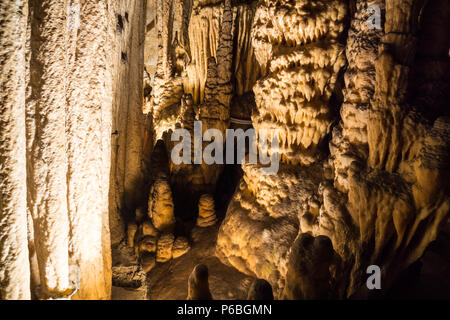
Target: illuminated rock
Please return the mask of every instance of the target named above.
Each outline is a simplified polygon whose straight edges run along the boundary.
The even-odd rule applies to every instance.
[[[132,222],[128,224],[127,229],[127,242],[130,247],[134,247],[135,243],[135,237],[138,230],[138,227],[136,223]]]
[[[187,238],[181,236],[176,238],[173,244],[172,253],[173,260],[183,255],[189,251],[191,247]]]
[[[160,238],[158,239],[157,246],[156,261],[159,262],[166,262],[172,259],[172,252],[174,241],[174,235],[170,233],[166,233],[168,234],[162,234]]]
[[[199,212],[197,220],[197,226],[202,227],[208,227],[216,224],[217,223],[217,219],[214,207],[214,200],[212,196],[208,194],[205,194],[200,197],[199,201],[198,210]]]
[[[148,205],[149,210],[148,215],[152,222],[154,227],[161,232],[172,232],[175,224],[174,209],[172,198],[172,192],[169,183],[165,180],[156,180],[152,187],[151,187],[149,200]]]
[[[158,239],[156,237],[150,236],[144,236],[140,241],[139,248],[141,249],[139,250],[142,254],[142,252],[156,252]]]

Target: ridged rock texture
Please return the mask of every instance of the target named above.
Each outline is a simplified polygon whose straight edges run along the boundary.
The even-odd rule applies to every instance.
[[[0,119],[1,123],[0,144],[0,283],[2,299],[25,299],[34,298],[109,299],[111,295],[111,239],[115,244],[125,238],[125,225],[121,222],[126,188],[133,194],[143,175],[141,171],[145,137],[144,127],[145,117],[141,110],[142,100],[142,71],[142,62],[143,48],[138,31],[145,16],[144,1],[130,1],[31,0],[27,1],[3,1],[0,5],[0,29],[1,34],[0,68],[2,92],[0,99]],[[135,63],[127,61],[132,57]],[[110,233],[110,220],[113,237]]]
[[[449,161],[448,157],[450,122],[444,106],[448,98],[445,70],[448,70],[448,50],[443,39],[449,24],[441,17],[449,15],[448,2],[398,1],[351,1],[349,8],[341,1],[303,1],[297,0],[274,10],[281,2],[261,1],[257,10],[252,32],[256,55],[266,76],[257,82],[254,89],[258,111],[252,118],[255,127],[269,127],[277,134],[282,146],[280,152],[283,162],[277,175],[269,176],[260,175],[259,166],[243,165],[244,176],[230,204],[218,235],[217,254],[223,261],[246,273],[270,281],[277,298],[293,299],[366,297],[371,294],[365,287],[366,268],[371,264],[380,265],[384,289],[388,289],[402,271],[420,258],[443,224],[447,222],[450,205],[448,187]],[[381,29],[369,28],[370,6],[376,6],[381,14]],[[331,130],[329,156],[324,158],[320,144]],[[340,120],[333,125],[333,110],[340,110]],[[342,78],[337,74],[346,63],[347,67]],[[344,23],[346,14],[351,19],[347,28]],[[319,243],[327,243],[326,249],[320,249]]]

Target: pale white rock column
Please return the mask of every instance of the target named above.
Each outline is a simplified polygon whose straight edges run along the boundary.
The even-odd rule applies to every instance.
[[[31,25],[30,84],[34,112],[27,111],[27,126],[35,126],[35,135],[30,150],[30,167],[28,180],[31,188],[29,204],[33,219],[35,244],[40,276],[41,298],[55,298],[67,296],[71,291],[69,279],[69,224],[67,210],[67,165],[65,128],[66,114],[66,77],[67,73],[66,54],[66,26],[67,2],[60,0],[38,0],[30,2],[33,8],[33,18]]]
[[[76,46],[76,55],[70,59],[70,71],[67,87],[67,104],[66,124],[68,168],[68,211],[70,226],[70,245],[71,263],[78,272],[73,275],[75,281],[79,283],[79,289],[71,299],[109,299],[110,295],[111,270],[108,264],[110,252],[104,245],[105,235],[109,237],[109,228],[105,229],[108,207],[108,193],[111,150],[110,145],[111,140],[112,80],[108,72],[108,15],[107,0],[93,2],[85,1],[70,1],[71,14],[67,27],[71,37],[70,44]]]
[[[0,133],[0,299],[30,299],[30,267],[28,257],[26,190],[26,146],[25,123],[25,45],[28,7],[26,1],[20,1],[1,0],[0,5]]]

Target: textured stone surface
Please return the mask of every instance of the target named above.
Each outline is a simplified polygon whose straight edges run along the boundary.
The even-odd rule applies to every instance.
[[[166,233],[168,234],[162,234],[160,238],[158,239],[157,246],[156,261],[159,262],[166,262],[172,258],[172,252],[174,241],[174,235],[170,233]]]
[[[191,247],[189,243],[187,238],[180,236],[175,239],[172,250],[172,255],[173,259],[175,259],[183,255],[189,251]]]
[[[31,298],[30,287],[30,264],[28,258],[27,223],[26,172],[25,100],[25,55],[27,7],[26,1],[3,1],[0,5],[0,63],[0,84],[1,88],[0,97],[0,232],[0,299],[27,299]]]
[[[158,230],[162,232],[166,231],[169,232],[173,231],[174,226],[175,222],[174,213],[174,207],[172,198],[172,194],[170,186],[168,182],[164,180],[157,180],[153,185],[150,191],[150,194],[148,208],[149,208],[148,215],[152,222],[154,227]]]
[[[427,58],[422,52],[415,58],[419,29],[422,39],[433,37],[440,44],[446,25],[438,13],[436,23],[418,17],[428,17],[430,12],[448,12],[447,5],[439,1],[422,8],[423,2],[375,1],[356,1],[351,9],[351,21],[346,47],[332,41],[343,29],[343,13],[320,1],[312,11],[316,13],[297,21],[302,32],[291,32],[298,18],[292,13],[309,1],[295,1],[296,5],[283,10],[269,11],[277,5],[261,1],[252,32],[258,60],[267,76],[258,81],[254,88],[258,110],[271,116],[264,118],[277,133],[282,145],[282,161],[307,165],[317,162],[313,167],[281,166],[276,176],[263,176],[251,166],[243,166],[244,178],[229,206],[227,214],[219,232],[217,248],[220,259],[248,274],[268,280],[279,298],[283,297],[282,291],[286,290],[288,298],[350,297],[363,286],[366,265],[380,264],[385,287],[389,288],[398,274],[420,257],[448,216],[448,158],[443,150],[448,150],[448,118],[439,104],[448,96],[439,90],[444,78],[440,71],[435,72],[436,90],[413,91],[414,86],[423,86],[423,80],[415,80],[412,71],[422,73],[424,64],[436,70],[444,70],[432,57],[448,55],[448,50],[438,45],[430,47]],[[271,79],[273,73],[291,72],[289,78],[296,77],[295,71],[311,61],[315,66],[299,76],[310,77],[317,88],[322,88],[320,79],[331,57],[342,57],[343,48],[348,61],[344,79],[339,123],[332,129],[328,160],[310,148],[326,137],[321,130],[304,141],[277,130],[277,123],[295,122],[297,109],[292,103],[298,95],[308,103],[320,92],[320,97],[330,97],[330,89],[311,91],[308,82],[290,89],[281,76]],[[338,262],[329,261],[331,274],[319,275],[308,263],[321,257],[321,251],[294,243],[297,233],[304,238],[308,234],[314,237],[327,236],[331,241]],[[381,30],[367,28],[368,10],[369,5],[378,5],[387,22]],[[331,120],[319,114],[319,122],[309,115],[306,120],[313,124]],[[313,283],[316,275],[320,278],[317,282],[329,281],[329,289]],[[277,94],[268,87],[289,93],[276,100]],[[271,15],[280,16],[280,23],[269,23]],[[299,148],[286,148],[294,140],[299,142]],[[302,266],[302,271],[290,269],[293,264]],[[283,278],[292,287],[284,288]],[[300,50],[290,48],[302,43]],[[320,40],[328,32],[332,37]],[[436,32],[431,36],[431,24]],[[267,99],[274,100],[265,106]],[[322,105],[329,109],[329,102]],[[260,120],[253,115],[253,122]]]
[[[200,196],[198,208],[197,226],[202,227],[208,227],[213,225],[217,223],[217,219],[214,207],[214,200],[212,196],[208,194],[207,194]]]
[[[59,1],[2,2],[2,37],[16,48],[16,59],[22,54],[25,60],[15,62],[17,70],[24,68],[20,76],[23,82],[15,85],[16,111],[25,115],[25,119],[16,116],[15,122],[25,120],[19,129],[22,130],[21,137],[15,137],[15,131],[8,132],[8,138],[24,142],[26,138],[26,151],[18,145],[15,148],[18,162],[26,157],[26,189],[13,201],[23,201],[25,195],[28,207],[28,221],[23,221],[23,231],[28,231],[28,247],[30,248],[30,262],[23,264],[22,279],[27,285],[33,298],[109,299],[111,290],[111,240],[116,243],[126,238],[126,230],[118,212],[126,207],[123,199],[129,200],[128,207],[135,201],[125,194],[125,189],[131,189],[140,176],[145,133],[138,133],[136,127],[143,130],[145,118],[141,111],[142,73],[135,70],[142,70],[139,63],[128,63],[127,58],[133,57],[134,61],[143,53],[138,36],[131,40],[132,30],[142,25],[138,18],[145,16],[142,10],[143,1],[111,1],[109,2],[84,3],[79,1],[63,2]],[[7,197],[1,197],[1,216],[9,217]],[[123,11],[127,18],[122,21],[122,28],[116,28],[120,24],[117,13]],[[20,28],[14,28],[16,34],[8,34],[11,23],[20,23]],[[11,47],[2,45],[2,58]],[[26,246],[16,250],[21,255],[26,254]],[[18,213],[24,210],[18,202],[15,206]],[[2,113],[9,104],[1,102]],[[8,82],[16,81],[12,72]],[[2,64],[2,74],[9,74]],[[130,22],[131,27],[123,25],[123,21]],[[22,282],[16,279],[18,291]],[[8,158],[7,144],[3,153]],[[17,174],[7,174],[12,178]],[[110,239],[110,226],[113,231]],[[128,75],[133,72],[132,80]],[[30,292],[24,294],[30,298]],[[31,270],[31,277],[26,274]]]

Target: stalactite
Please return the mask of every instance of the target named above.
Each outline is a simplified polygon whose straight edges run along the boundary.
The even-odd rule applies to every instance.
[[[66,22],[67,2],[49,0],[32,2],[34,11],[31,35],[31,76],[30,80],[35,111],[34,117],[36,132],[31,150],[31,157],[32,167],[30,180],[34,190],[30,204],[34,225],[35,242],[41,281],[41,288],[43,297],[55,297],[64,296],[71,292],[69,277],[69,222],[67,212],[67,161],[65,149],[66,143],[65,125],[66,115],[66,82],[67,66],[65,57],[66,41]]]

